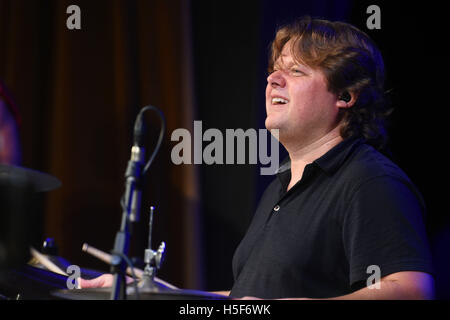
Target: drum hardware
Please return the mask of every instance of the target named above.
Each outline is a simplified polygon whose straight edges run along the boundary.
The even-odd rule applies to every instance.
[[[127,274],[133,276],[133,273],[137,279],[135,281],[140,280],[137,286],[140,292],[154,291],[163,288],[176,289],[178,288],[156,277],[156,271],[160,269],[160,268],[164,259],[165,246],[166,248],[165,242],[161,242],[158,250],[152,250],[152,240],[153,220],[155,209],[154,205],[150,207],[149,222],[148,246],[144,253],[144,260],[145,266],[144,270],[137,268],[131,269],[130,265],[127,269]],[[107,263],[111,263],[112,256],[85,243],[84,243],[81,250],[94,256]]]
[[[17,184],[19,182],[26,181],[30,182],[35,192],[44,192],[53,190],[61,186],[60,180],[53,176],[49,174],[38,171],[33,169],[22,167],[10,165],[0,164],[0,180],[13,185]]]
[[[149,232],[148,247],[145,251],[144,256],[144,261],[145,265],[144,272],[142,276],[142,279],[138,285],[138,289],[143,292],[150,291],[154,291],[156,287],[155,279],[156,271],[159,270],[163,261],[165,248],[165,242],[161,242],[161,243],[157,251],[152,250],[151,246],[153,223],[154,208],[153,206],[150,207],[149,224]]]
[[[54,300],[55,296],[51,293],[55,290],[59,290],[66,289],[67,276],[52,272],[46,269],[27,264],[19,267],[3,270],[2,274],[0,277],[0,293],[8,300],[50,300],[48,299]]]
[[[53,248],[57,248],[56,243],[52,238],[47,238],[43,243],[41,251],[36,250],[32,246],[30,249],[31,259],[26,263],[30,266],[50,271],[53,273],[69,277],[68,271],[69,267],[75,265],[61,256],[56,255],[57,251],[49,248],[48,247],[50,244]],[[86,268],[80,268],[80,276],[84,279],[91,279],[95,278],[99,276],[104,273],[97,270],[90,269]]]
[[[41,197],[43,192],[49,191],[58,188],[62,183],[55,177],[48,174],[31,169],[12,165],[0,164],[0,270],[3,268],[13,268],[21,266],[26,263],[30,259],[29,248],[40,236],[40,218],[36,208],[36,203]]]
[[[58,265],[54,263],[51,256],[56,252],[49,242],[49,248],[44,248],[43,254],[32,248],[30,249],[31,255],[41,267],[34,267],[30,263],[21,267],[1,274],[0,281],[6,281],[8,296],[18,299],[36,299],[57,297],[64,299],[123,299],[127,297],[133,299],[138,291],[141,299],[150,299],[154,300],[163,299],[230,299],[224,296],[195,290],[181,290],[157,278],[156,273],[160,268],[164,259],[165,243],[161,243],[157,250],[152,250],[151,239],[154,207],[151,207],[149,237],[149,244],[144,253],[145,268],[140,273],[141,280],[136,284],[125,286],[124,261],[128,261],[127,255],[130,232],[129,223],[138,221],[140,200],[140,180],[150,165],[160,147],[165,127],[164,117],[158,109],[151,106],[142,109],[138,117],[142,115],[143,111],[151,109],[158,111],[162,121],[161,133],[155,150],[141,173],[143,152],[138,150],[133,146],[132,155],[126,173],[127,182],[124,196],[121,200],[122,210],[122,225],[117,235],[112,254],[107,257],[115,277],[113,288],[66,290],[67,273]],[[59,187],[61,183],[56,177],[30,169],[4,165],[0,165],[0,179],[1,185],[15,185],[22,182],[34,192],[42,192],[51,190]],[[130,267],[128,272],[138,274],[139,269]],[[6,295],[0,294],[0,299],[8,297]],[[86,245],[85,251],[96,248],[90,248]],[[21,292],[17,293],[17,288],[21,288]],[[28,250],[29,246],[24,247]]]
[[[124,287],[127,299],[156,300],[221,300],[230,299],[230,297],[196,290],[187,290],[179,289],[172,285],[156,277],[156,272],[161,266],[164,259],[165,245],[163,241],[156,251],[151,249],[154,209],[153,205],[150,209],[148,247],[145,251],[144,263],[146,264],[144,270],[136,268],[127,270],[127,274],[134,274],[140,281],[129,284]],[[111,293],[113,292],[111,287],[107,288],[91,288],[67,290],[57,290],[52,292],[53,296],[64,299],[73,300],[105,300],[110,299]],[[91,246],[84,242],[82,249],[83,251],[109,264],[113,256]]]
[[[221,295],[195,290],[182,290],[156,277],[156,272],[161,266],[164,259],[165,245],[163,241],[155,252],[151,247],[151,237],[153,225],[153,219],[154,207],[151,207],[149,222],[149,234],[148,247],[145,251],[144,261],[146,265],[144,270],[134,268],[127,271],[128,274],[134,274],[141,280],[137,283],[127,284],[125,293],[128,299],[155,300],[222,300],[231,298]],[[110,299],[112,288],[84,288],[86,289],[61,290],[57,290],[51,293],[56,297],[71,300],[105,300]],[[111,262],[112,256],[85,243],[81,249],[107,263]]]
[[[108,264],[110,264],[111,259],[111,255],[90,245],[86,243],[84,243],[82,247],[82,251],[87,253],[91,255]],[[178,289],[177,287],[155,276],[154,281],[168,288],[173,289]],[[133,270],[135,274],[138,279],[142,279],[144,272],[144,270],[134,267]],[[129,276],[132,276],[132,272],[130,267],[128,267],[126,271]]]
[[[151,291],[147,290],[143,292],[140,289],[139,296],[141,300],[228,300],[232,298],[226,296],[197,290],[171,289],[156,284],[156,288]],[[66,300],[108,300],[111,293],[111,288],[87,288],[85,289],[76,289],[70,290],[66,289],[53,291],[52,294],[55,297]],[[133,284],[126,287],[127,299],[133,300],[136,297]]]
[[[53,262],[45,255],[39,252],[31,246],[30,251],[31,255],[34,259],[48,270],[54,273],[59,274],[64,276],[68,276],[68,274],[57,265]]]
[[[151,105],[143,108],[139,112],[134,124],[133,145],[131,149],[131,156],[125,172],[125,192],[120,202],[122,209],[122,216],[120,228],[116,235],[112,252],[111,265],[111,272],[113,275],[113,285],[111,293],[111,300],[123,300],[127,298],[125,273],[129,262],[127,257],[131,232],[131,224],[139,221],[142,181],[145,174],[148,170],[161,146],[165,131],[166,125],[163,113],[157,108]],[[149,110],[155,111],[159,116],[161,123],[160,132],[157,144],[153,152],[144,167],[144,156],[145,150],[143,144],[145,127],[143,119],[143,113]]]
[[[128,299],[137,299],[137,297],[144,300],[222,300],[231,298],[222,295],[195,290],[187,290],[179,289],[172,285],[156,277],[156,272],[161,266],[164,259],[165,243],[162,242],[157,251],[151,250],[153,222],[154,208],[153,205],[150,209],[148,247],[145,251],[144,263],[146,264],[144,270],[136,268],[127,271],[128,275],[133,273],[141,280],[137,283],[127,284],[125,293]],[[52,293],[55,297],[72,300],[107,300],[111,297],[112,288],[86,288],[84,289],[62,290],[57,290]],[[85,243],[84,242],[82,249],[86,253],[90,254],[107,263],[110,263],[112,256]],[[138,295],[135,294],[138,289]]]
[[[53,256],[58,256],[59,252],[58,253],[59,250],[56,241],[52,238],[49,237],[45,239],[42,245],[41,252],[46,255]]]

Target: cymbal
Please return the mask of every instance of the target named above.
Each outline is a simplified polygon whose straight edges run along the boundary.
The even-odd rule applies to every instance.
[[[0,183],[10,184],[14,185],[17,184],[30,183],[36,192],[44,192],[52,190],[57,188],[61,186],[61,181],[52,175],[35,170],[23,167],[14,166],[12,165],[0,164]]]
[[[226,296],[195,290],[170,289],[166,288],[167,289],[158,289],[154,290],[148,289],[138,289],[140,300],[226,300],[231,298]],[[111,287],[107,288],[91,288],[66,290],[57,290],[50,293],[54,296],[66,300],[109,300],[111,295]],[[136,295],[134,286],[127,285],[127,300],[137,300],[138,296]]]
[[[147,281],[141,280],[140,282],[128,284],[126,290],[127,300],[134,300],[138,299],[143,300],[224,300],[229,299],[229,297],[221,295],[195,290],[173,289],[157,282]],[[52,291],[52,295],[59,298],[69,300],[110,300],[112,287],[107,288],[90,288],[66,290],[68,289]],[[137,286],[139,295],[136,295],[135,290]]]

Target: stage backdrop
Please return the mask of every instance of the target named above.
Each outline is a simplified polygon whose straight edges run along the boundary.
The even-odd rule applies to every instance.
[[[23,119],[22,140],[25,166],[51,173],[59,178],[63,184],[61,188],[48,194],[42,207],[43,236],[55,238],[60,250],[60,255],[81,266],[109,269],[80,251],[84,241],[107,252],[112,249],[115,234],[120,226],[121,210],[119,202],[124,189],[124,175],[132,143],[132,125],[139,109],[149,104],[159,107],[166,115],[168,135],[177,128],[191,129],[195,115],[192,91],[192,58],[189,3],[185,1],[8,1],[0,0],[0,75],[11,89],[20,107]],[[167,245],[166,263],[160,273],[177,285],[194,288],[202,287],[202,263],[198,224],[199,196],[196,166],[174,166],[170,160],[171,140],[166,134],[162,148],[147,174],[141,220],[133,234],[130,255],[142,257],[146,243],[149,206],[156,206],[153,242],[155,249],[163,239]],[[81,30],[69,30],[66,26],[67,6],[77,4],[81,10]],[[149,127],[147,138],[147,156],[155,145],[159,130],[158,117],[150,114],[146,117]]]

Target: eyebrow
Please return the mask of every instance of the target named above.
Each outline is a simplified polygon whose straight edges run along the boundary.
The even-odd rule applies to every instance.
[[[308,68],[307,66],[303,64],[292,59],[286,63],[282,63],[279,58],[274,64],[274,67],[284,67],[289,68],[293,66],[298,66],[304,68]]]

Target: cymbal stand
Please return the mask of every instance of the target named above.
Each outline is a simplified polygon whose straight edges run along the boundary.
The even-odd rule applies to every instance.
[[[166,126],[164,115],[161,110],[151,105],[148,105],[140,110],[134,124],[133,143],[131,150],[131,157],[128,163],[125,175],[126,180],[125,187],[125,194],[121,200],[122,210],[122,218],[120,230],[117,232],[111,259],[111,272],[113,275],[113,282],[111,294],[111,300],[126,299],[126,282],[125,275],[126,269],[126,264],[132,265],[127,256],[131,231],[130,223],[138,222],[139,218],[142,188],[142,180],[143,176],[148,170],[161,146]],[[143,141],[144,141],[145,124],[143,118],[143,113],[150,110],[157,112],[161,122],[160,132],[157,144],[153,152],[144,166],[144,158],[145,150]],[[164,247],[153,255],[162,257]],[[156,260],[156,257],[149,260]]]
[[[140,291],[158,291],[158,288],[154,280],[156,272],[160,268],[164,258],[165,248],[165,242],[161,242],[161,243],[157,251],[151,249],[152,232],[153,224],[154,208],[152,205],[150,208],[149,226],[149,230],[148,247],[145,251],[144,258],[145,266],[144,271],[141,282],[139,283],[138,287]]]

